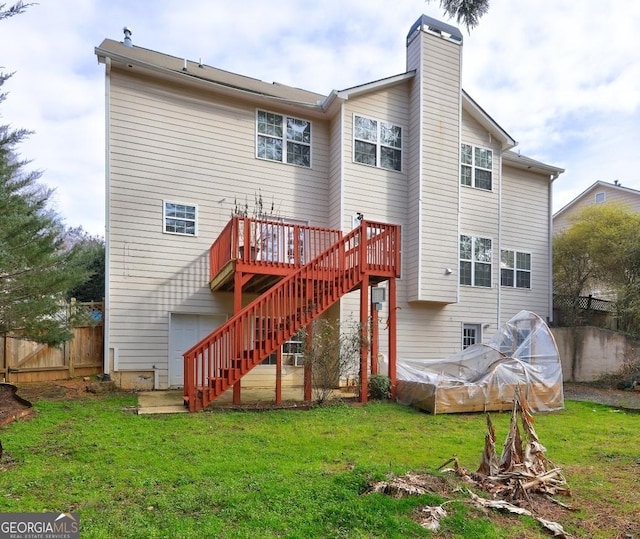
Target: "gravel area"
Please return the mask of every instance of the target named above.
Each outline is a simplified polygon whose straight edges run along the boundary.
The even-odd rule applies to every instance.
[[[586,384],[564,382],[564,396],[565,400],[587,401],[624,409],[640,411],[640,390],[619,390],[595,388]]]

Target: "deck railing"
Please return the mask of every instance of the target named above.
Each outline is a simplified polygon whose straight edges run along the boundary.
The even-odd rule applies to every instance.
[[[277,283],[184,354],[184,396],[191,412],[205,407],[290,338],[301,328],[309,324],[347,292],[357,288],[366,273],[383,278],[399,277],[400,266],[400,228],[395,225],[363,221],[359,227],[336,241],[311,261]]]
[[[342,235],[341,231],[327,228],[306,226],[277,220],[262,219],[234,216],[227,224],[210,249],[210,279],[215,278],[230,260],[237,260],[247,267],[300,267],[310,261],[337,241]]]

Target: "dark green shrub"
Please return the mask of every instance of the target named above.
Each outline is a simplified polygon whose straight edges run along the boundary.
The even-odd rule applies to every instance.
[[[384,375],[372,375],[369,381],[369,398],[376,400],[386,400],[391,398],[391,381],[389,377]]]

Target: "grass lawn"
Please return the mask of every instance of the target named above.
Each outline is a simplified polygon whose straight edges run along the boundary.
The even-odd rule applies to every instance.
[[[483,414],[430,415],[391,403],[370,403],[361,407],[342,404],[305,411],[213,412],[167,416],[138,416],[128,410],[137,403],[134,395],[110,395],[99,399],[68,401],[39,401],[34,418],[13,423],[0,430],[4,454],[0,463],[0,512],[47,511],[79,512],[83,538],[221,537],[240,538],[383,537],[548,538],[532,518],[484,514],[471,506],[461,493],[445,506],[449,514],[436,536],[411,520],[412,511],[419,506],[441,504],[446,498],[437,494],[395,500],[382,494],[361,494],[370,481],[409,471],[433,472],[454,454],[470,471],[477,468],[484,443],[485,421]],[[562,468],[574,496],[567,501],[578,509],[577,513],[561,510],[557,519],[574,537],[609,538],[640,535],[640,415],[593,404],[568,401],[563,412],[536,415],[536,430],[549,458]],[[500,445],[506,435],[510,414],[491,414]]]

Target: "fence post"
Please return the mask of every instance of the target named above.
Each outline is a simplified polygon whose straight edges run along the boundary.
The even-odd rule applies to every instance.
[[[3,351],[3,368],[4,372],[3,381],[9,382],[9,361],[7,355],[7,337],[5,333],[2,337],[3,341],[2,349]]]
[[[74,377],[73,361],[71,351],[71,343],[66,341],[63,344],[63,360],[68,369],[68,378],[70,379]],[[77,307],[76,302],[76,298],[71,298],[68,308],[68,320],[71,320],[76,313]]]

